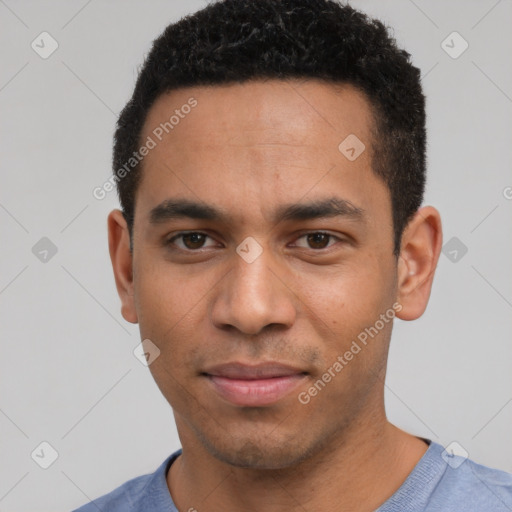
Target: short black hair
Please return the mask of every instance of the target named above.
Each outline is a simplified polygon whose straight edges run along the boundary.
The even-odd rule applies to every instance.
[[[118,172],[141,146],[141,133],[149,110],[159,96],[175,89],[193,86],[229,84],[264,79],[317,79],[338,84],[350,84],[365,94],[374,115],[372,170],[383,179],[390,191],[394,234],[394,254],[398,257],[403,230],[422,203],[425,185],[426,153],[425,100],[422,92],[420,71],[410,62],[410,54],[399,48],[383,23],[335,0],[223,0],[215,2],[167,27],[155,41],[140,70],[132,96],[120,114],[114,136],[113,165],[121,207],[132,236],[136,193],[142,169],[139,162],[120,179]]]

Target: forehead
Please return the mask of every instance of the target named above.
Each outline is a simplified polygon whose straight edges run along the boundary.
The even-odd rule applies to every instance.
[[[354,203],[368,201],[368,195],[377,200],[384,184],[371,172],[372,149],[371,131],[373,124],[371,107],[364,94],[351,86],[314,81],[288,81],[270,80],[227,85],[193,87],[172,91],[159,97],[148,113],[141,140],[151,139],[155,144],[142,163],[142,179],[139,187],[141,206],[146,211],[169,196],[192,198],[196,200],[232,206],[243,212],[253,206],[263,211],[269,203],[294,202],[308,194],[309,199],[317,199],[327,192],[338,191]]]
[[[143,130],[143,137],[151,134],[161,125],[172,120],[162,135],[165,140],[172,133],[174,139],[186,138],[190,144],[208,141],[212,144],[218,142],[226,144],[226,134],[232,137],[233,127],[242,130],[244,144],[265,143],[264,129],[270,143],[277,140],[307,144],[331,143],[324,136],[329,131],[335,141],[349,130],[358,133],[360,137],[369,140],[369,129],[373,123],[370,103],[362,92],[347,84],[336,84],[314,80],[301,81],[295,80],[266,80],[223,85],[193,87],[175,90],[161,95],[150,109]],[[194,100],[198,104],[190,109],[186,106]]]

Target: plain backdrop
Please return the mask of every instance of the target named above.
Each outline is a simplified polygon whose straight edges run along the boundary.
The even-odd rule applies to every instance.
[[[153,471],[179,444],[171,409],[148,372],[132,352],[140,341],[138,327],[122,320],[107,248],[106,215],[118,205],[114,191],[100,202],[91,193],[110,176],[111,142],[117,114],[130,97],[138,69],[154,38],[170,23],[206,5],[203,0],[143,1],[28,1],[0,0],[0,109],[1,170],[0,219],[2,225],[0,291],[1,318],[0,397],[0,511],[67,511],[111,490],[132,477]],[[512,174],[512,73],[510,64],[512,4],[511,0],[449,1],[375,0],[350,3],[390,24],[399,43],[408,50],[422,73],[428,113],[428,183],[425,201],[441,210],[445,248],[439,263],[428,310],[418,322],[395,322],[386,389],[386,405],[390,420],[402,428],[447,446],[456,440],[477,462],[512,472],[512,345],[510,336],[512,304]],[[44,60],[39,53],[51,50],[52,40],[40,33],[47,32],[59,47]],[[39,465],[54,454],[48,443],[59,456],[47,470]]]

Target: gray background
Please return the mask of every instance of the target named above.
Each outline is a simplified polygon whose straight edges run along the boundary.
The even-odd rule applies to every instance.
[[[179,445],[171,410],[147,370],[132,354],[139,341],[138,328],[122,320],[107,249],[106,216],[117,204],[115,192],[98,202],[91,193],[110,176],[111,142],[116,116],[131,94],[137,69],[152,40],[172,21],[205,5],[205,1],[0,1],[0,36],[2,63],[0,72],[1,156],[0,218],[2,229],[0,289],[1,318],[0,399],[0,511],[67,511],[141,474],[153,471]],[[406,430],[446,445],[456,440],[478,462],[512,472],[512,387],[510,325],[512,302],[511,172],[512,143],[511,1],[371,1],[351,2],[393,26],[395,36],[422,70],[424,90],[428,98],[429,178],[425,203],[439,208],[444,222],[444,242],[457,238],[441,257],[428,310],[418,322],[395,322],[386,392],[389,419]],[[30,45],[45,30],[60,44],[50,58],[42,59]],[[30,455],[45,440],[58,452],[58,459],[47,469],[42,469]],[[455,30],[469,43],[469,48],[455,60],[440,45]],[[48,237],[58,250],[41,261],[46,242],[32,250],[42,237]],[[455,52],[462,47],[453,38],[447,40]],[[39,460],[49,456],[43,447]]]

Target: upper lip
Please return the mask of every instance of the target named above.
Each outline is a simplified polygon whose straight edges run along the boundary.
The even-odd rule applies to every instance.
[[[210,367],[202,373],[212,376],[217,376],[234,379],[254,380],[287,376],[304,374],[308,372],[288,365],[275,362],[265,362],[253,365],[234,362],[217,365]]]

